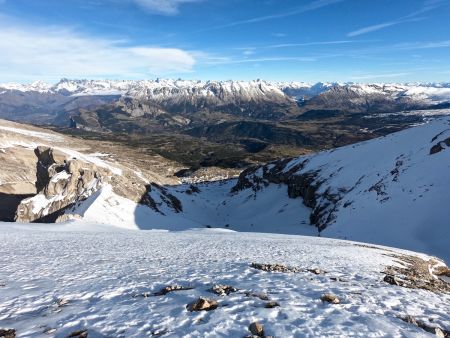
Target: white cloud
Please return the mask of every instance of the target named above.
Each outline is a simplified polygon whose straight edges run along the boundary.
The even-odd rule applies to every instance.
[[[173,15],[178,14],[179,8],[182,4],[203,1],[201,0],[131,0],[143,8],[151,12],[167,15]]]
[[[79,34],[73,30],[60,27],[38,27],[25,25],[9,21],[4,17],[0,17],[0,53],[1,57],[0,70],[1,81],[8,81],[41,79],[54,80],[62,77],[117,78],[142,78],[170,74],[175,74],[191,72],[196,62],[195,52],[174,48],[163,48],[156,46],[129,46],[126,41],[92,37]]]

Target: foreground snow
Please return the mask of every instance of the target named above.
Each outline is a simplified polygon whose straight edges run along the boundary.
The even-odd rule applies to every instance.
[[[126,231],[111,227],[77,222],[45,225],[0,224],[0,327],[16,328],[19,337],[48,337],[44,332],[52,332],[50,336],[63,337],[78,329],[88,329],[90,337],[145,337],[160,334],[165,337],[242,337],[249,333],[247,326],[256,319],[265,325],[266,334],[278,337],[356,336],[371,337],[389,336],[396,337],[426,337],[428,333],[396,317],[407,314],[445,328],[450,326],[450,296],[392,286],[382,281],[384,267],[395,263],[388,248],[369,248],[350,242],[313,237],[230,232],[225,230],[209,230],[181,232],[143,231]],[[328,272],[319,276],[307,272],[293,273],[270,273],[250,268],[252,262],[285,264],[303,269],[319,268]],[[200,296],[218,299],[220,307],[209,312],[188,312],[184,306]],[[222,298],[207,291],[215,283],[229,284],[241,290]],[[170,293],[164,296],[142,297],[146,293],[158,292],[164,286],[178,284],[194,289]],[[265,302],[257,297],[246,296],[245,292],[267,294],[270,299],[279,302],[280,308],[264,309]],[[341,304],[333,305],[320,302],[320,296],[329,291],[341,298]],[[342,280],[333,281],[334,276]]]

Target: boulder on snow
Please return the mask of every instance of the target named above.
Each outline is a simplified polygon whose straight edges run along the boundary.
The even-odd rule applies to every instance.
[[[217,284],[213,286],[210,291],[218,295],[223,296],[228,295],[231,293],[237,292],[238,290],[232,286],[226,285]]]
[[[215,310],[218,306],[218,302],[215,300],[201,297],[186,306],[187,310],[192,312],[195,311],[208,311]]]
[[[252,322],[249,327],[249,331],[255,336],[260,337],[264,337],[264,328],[262,324],[258,322]]]
[[[339,298],[336,295],[332,294],[323,294],[320,299],[324,302],[327,302],[333,304],[339,304],[340,302]]]

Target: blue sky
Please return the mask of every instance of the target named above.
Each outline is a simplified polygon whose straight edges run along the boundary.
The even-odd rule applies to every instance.
[[[450,81],[450,1],[446,0],[63,0],[0,0],[0,82],[26,82],[38,80],[53,82],[62,77],[79,78],[142,79],[160,77],[225,80],[229,79],[244,80],[257,79],[312,82],[323,81],[380,82]]]

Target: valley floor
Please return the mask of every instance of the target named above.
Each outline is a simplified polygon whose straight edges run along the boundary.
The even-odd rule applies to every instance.
[[[0,328],[15,328],[19,337],[66,337],[73,331],[87,329],[90,337],[243,337],[249,334],[248,325],[256,320],[263,324],[267,335],[278,337],[358,336],[363,337],[424,337],[432,335],[417,326],[402,321],[398,316],[411,315],[421,321],[444,328],[450,329],[450,295],[390,285],[382,280],[386,266],[402,264],[394,255],[408,254],[428,260],[427,256],[390,248],[366,246],[352,242],[315,237],[237,232],[214,229],[195,230],[179,232],[122,230],[103,225],[70,222],[61,224],[38,225],[5,223],[0,227]],[[213,311],[191,312],[186,310],[186,305],[201,296],[216,299],[220,306]],[[252,263],[278,263],[300,268],[298,272],[266,272],[250,267]],[[208,291],[215,284],[228,284],[239,290],[226,296],[219,296]],[[175,284],[190,288],[160,296],[152,295],[164,287]],[[339,297],[341,304],[329,304],[319,300],[324,293],[333,293]],[[279,307],[265,309],[266,300],[262,300],[261,293],[279,303]],[[327,272],[316,274],[306,271],[315,267]]]

